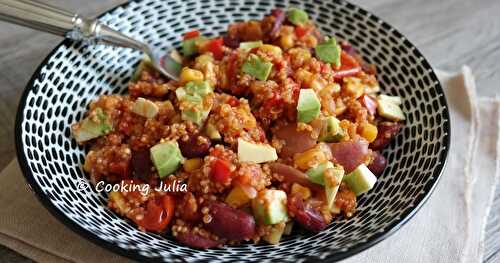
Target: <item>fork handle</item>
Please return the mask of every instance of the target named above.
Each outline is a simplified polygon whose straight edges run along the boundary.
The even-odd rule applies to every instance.
[[[89,19],[74,13],[33,0],[0,0],[0,19],[9,22],[72,39],[78,41],[83,41],[89,44],[102,43],[110,45],[140,49],[144,49],[144,44],[133,39],[101,23],[96,19]]]

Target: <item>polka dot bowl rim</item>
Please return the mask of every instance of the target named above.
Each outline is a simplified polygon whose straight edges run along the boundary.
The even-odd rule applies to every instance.
[[[414,201],[415,205],[411,208],[406,209],[399,217],[399,219],[393,222],[382,231],[378,232],[366,239],[343,251],[328,255],[328,257],[318,258],[311,255],[301,260],[325,261],[340,260],[358,253],[374,245],[390,236],[411,219],[427,200],[430,196],[438,182],[446,164],[450,142],[450,119],[446,99],[438,80],[429,64],[418,50],[400,33],[391,26],[376,16],[355,5],[342,0],[332,2],[346,8],[367,15],[392,31],[395,35],[400,36],[401,40],[407,42],[413,47],[412,51],[416,56],[421,58],[425,68],[429,70],[433,82],[438,83],[435,85],[436,93],[442,96],[439,102],[443,106],[442,113],[444,134],[442,148],[439,155],[438,165],[433,169],[432,175],[432,179],[427,182],[423,189],[424,193],[420,195]],[[26,155],[25,144],[23,141],[23,122],[26,120],[25,111],[29,106],[27,102],[28,95],[32,92],[36,80],[40,78],[41,71],[55,54],[60,47],[73,45],[72,41],[66,39],[57,46],[45,59],[36,70],[26,87],[23,93],[20,101],[16,118],[15,131],[15,138],[17,155],[22,172],[29,185],[43,205],[49,210],[51,214],[68,227],[80,235],[97,244],[114,252],[133,259],[141,261],[154,260],[167,260],[166,258],[154,258],[138,253],[133,249],[128,249],[118,246],[114,243],[103,239],[94,233],[84,228],[79,224],[72,220],[51,201],[35,179],[29,163],[29,159]],[[126,8],[132,4],[130,3],[145,2],[147,1],[138,1],[122,4],[102,14],[112,14],[120,8]],[[178,255],[170,255],[168,260],[181,261],[184,259]]]

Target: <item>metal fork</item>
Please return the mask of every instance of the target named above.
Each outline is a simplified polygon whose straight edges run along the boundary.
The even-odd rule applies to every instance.
[[[174,80],[178,80],[178,69],[171,66],[176,64],[170,56],[161,56],[160,52],[156,51],[150,46],[125,35],[107,26],[96,19],[91,19],[83,17],[76,13],[71,12],[36,1],[32,0],[0,0],[0,20],[9,22],[72,39],[76,41],[83,41],[87,44],[104,44],[140,50],[149,57],[154,68],[165,76]]]

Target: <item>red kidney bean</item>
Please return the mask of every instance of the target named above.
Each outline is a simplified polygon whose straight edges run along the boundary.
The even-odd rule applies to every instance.
[[[349,141],[329,144],[332,154],[335,163],[342,165],[347,173],[353,171],[354,169],[365,161],[368,154],[368,141],[361,139],[357,141]]]
[[[327,224],[322,215],[311,207],[305,206],[302,200],[302,198],[299,193],[298,195],[294,195],[289,198],[287,204],[288,210],[292,213],[292,217],[303,227],[308,230],[316,233],[319,232],[327,227]]]
[[[211,217],[211,221],[206,226],[207,230],[208,230],[222,238],[236,241],[240,241],[252,238],[255,234],[255,220],[251,215],[243,211],[233,208],[225,203],[217,202],[209,204],[209,214]]]
[[[140,151],[134,151],[132,152],[131,161],[133,172],[134,177],[146,182],[150,181],[149,180],[149,176],[151,171],[150,165],[151,166],[150,152],[147,150],[142,150]]]
[[[324,190],[322,186],[312,183],[309,179],[307,175],[295,168],[291,166],[280,163],[271,163],[270,166],[271,171],[282,176],[284,181],[291,184],[296,183],[309,188],[312,190],[319,192]]]
[[[377,176],[383,173],[384,170],[387,164],[387,160],[386,159],[383,155],[378,152],[373,152],[373,158],[372,162],[368,165],[369,170],[374,174]]]
[[[225,47],[226,46],[235,49],[233,48],[238,48],[240,43],[239,39],[228,36],[224,36],[223,39]]]
[[[378,125],[378,134],[375,140],[370,144],[370,148],[374,150],[380,150],[384,149],[397,134],[398,134],[402,127],[399,123],[385,122],[383,122]]]
[[[190,232],[185,232],[187,233],[178,233],[176,237],[176,238],[180,243],[194,248],[205,249],[216,247],[220,245],[220,243],[216,241],[212,240]]]
[[[194,134],[189,136],[188,140],[184,141],[181,139],[178,141],[181,152],[184,157],[189,158],[203,157],[208,154],[210,146],[211,146],[211,142],[209,138],[199,134]]]
[[[316,143],[316,138],[312,138],[311,132],[307,131],[297,131],[297,127],[295,123],[289,124],[281,128],[275,132],[276,138],[285,142],[279,154],[281,158],[282,157],[291,157],[296,153],[300,153],[305,151],[313,147]]]

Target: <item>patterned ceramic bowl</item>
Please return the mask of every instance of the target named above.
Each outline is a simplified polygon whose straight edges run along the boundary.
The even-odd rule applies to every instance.
[[[368,248],[392,234],[413,216],[429,196],[436,185],[445,164],[449,145],[449,118],[446,101],[439,82],[430,65],[421,54],[408,40],[392,27],[375,16],[345,1],[247,0],[217,0],[209,1],[187,0],[142,0],[128,3],[102,15],[101,20],[120,31],[164,49],[180,46],[180,34],[194,28],[200,29],[204,35],[212,36],[224,33],[227,25],[233,22],[260,18],[274,8],[285,8],[291,5],[304,9],[324,33],[348,40],[362,55],[366,61],[378,65],[380,83],[386,93],[401,96],[407,119],[403,130],[384,153],[390,163],[373,190],[359,198],[358,212],[350,220],[338,219],[317,235],[296,233],[275,246],[247,244],[207,250],[197,250],[180,245],[174,239],[140,231],[108,209],[105,195],[97,193],[90,185],[81,167],[86,149],[77,145],[70,135],[70,124],[81,119],[90,101],[100,95],[123,92],[142,54],[135,51],[101,46],[85,47],[65,39],[42,63],[27,86],[19,106],[16,127],[17,154],[25,177],[44,205],[60,220],[70,228],[89,239],[120,254],[142,261],[237,261],[258,260],[295,262],[299,260],[329,261],[342,259]]]

